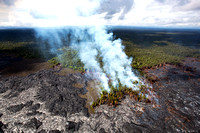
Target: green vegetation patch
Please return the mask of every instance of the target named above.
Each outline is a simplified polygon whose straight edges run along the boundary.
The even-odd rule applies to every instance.
[[[124,44],[126,48],[125,49],[126,54],[130,57],[133,57],[132,67],[136,69],[141,69],[143,68],[157,66],[157,65],[166,63],[175,64],[179,63],[186,57],[191,57],[200,58],[200,50],[186,47],[176,44],[171,43],[166,41],[155,41],[155,43],[166,43],[166,45],[162,45],[162,46],[156,44],[151,47],[145,47],[147,48],[140,47],[137,45],[131,42],[127,41],[123,41],[123,45]]]
[[[52,64],[51,65],[51,67],[56,66],[60,64],[58,57],[53,57],[52,59],[48,60],[48,63]]]
[[[39,45],[33,42],[13,42],[7,41],[9,42],[0,42],[0,51],[3,52],[13,54],[17,56],[19,56],[25,58],[38,58],[42,57],[42,55],[39,49],[41,47],[37,46]]]
[[[49,60],[48,61],[51,65],[52,66],[58,66],[56,65],[60,64],[63,66],[61,67],[69,68],[74,70],[78,70],[82,72],[84,72],[85,71],[84,66],[84,64],[83,64],[78,56],[78,51],[73,49],[69,47],[65,47],[61,49],[58,50],[61,51],[62,55],[61,53],[60,55]]]
[[[139,84],[139,90],[134,90],[125,86],[122,86],[120,83],[118,88],[116,87],[110,86],[110,92],[106,92],[108,91],[102,89],[102,91],[98,100],[93,102],[91,106],[92,108],[96,108],[94,107],[104,104],[106,104],[110,106],[114,106],[116,107],[121,101],[125,96],[126,95],[130,96],[130,98],[134,98],[137,101],[142,102],[149,103],[152,101],[145,96],[148,94],[148,87],[145,87],[147,86],[141,84],[136,81],[134,81],[133,84]]]

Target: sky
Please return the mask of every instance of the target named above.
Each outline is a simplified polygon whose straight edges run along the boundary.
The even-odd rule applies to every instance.
[[[0,0],[0,27],[4,26],[25,27],[43,27],[77,25],[104,25],[143,26],[175,27],[200,27],[200,0]]]

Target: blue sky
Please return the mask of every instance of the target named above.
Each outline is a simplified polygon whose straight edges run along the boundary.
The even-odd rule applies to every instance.
[[[55,26],[78,25],[121,25],[144,26],[161,26],[184,27],[200,27],[200,0],[72,0],[8,0],[0,0],[0,26],[23,26],[30,27],[35,26],[44,27]]]

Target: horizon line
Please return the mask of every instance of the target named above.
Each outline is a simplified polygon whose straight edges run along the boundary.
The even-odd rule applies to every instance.
[[[132,27],[130,28],[135,28],[139,29],[137,28],[152,29],[189,29],[200,30],[200,27],[188,26],[185,27],[181,26],[143,26],[127,25],[100,25],[103,26],[110,28],[127,28],[125,27],[129,28]],[[68,25],[64,26],[45,27],[29,26],[0,26],[0,30],[3,29],[31,29],[46,28],[51,28],[49,29],[55,28],[59,28],[74,27],[83,27],[96,26],[94,25]]]

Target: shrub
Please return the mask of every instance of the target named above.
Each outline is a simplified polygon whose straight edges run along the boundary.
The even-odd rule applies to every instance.
[[[103,104],[107,104],[107,105],[116,107],[121,101],[125,96],[126,95],[130,96],[130,98],[132,98],[136,100],[137,101],[148,103],[152,102],[146,97],[148,87],[144,86],[146,85],[141,85],[139,88],[139,90],[134,90],[131,88],[125,87],[127,86],[122,86],[120,82],[118,88],[111,86],[110,88],[110,92],[105,91],[107,90],[102,90],[101,95],[100,93],[100,97],[96,102],[95,100],[91,106],[93,108],[99,105]]]

